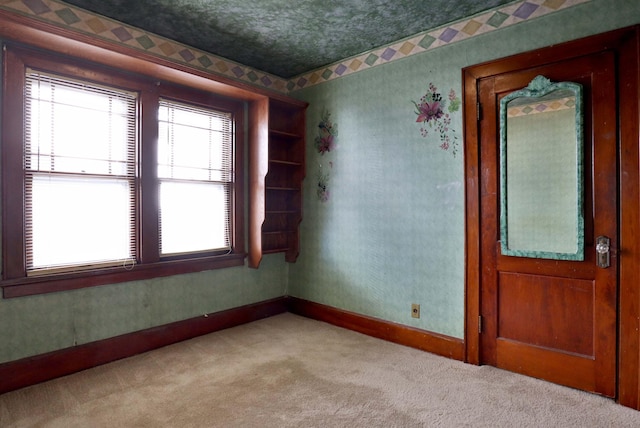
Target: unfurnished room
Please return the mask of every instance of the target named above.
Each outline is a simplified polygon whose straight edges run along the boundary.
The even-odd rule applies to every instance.
[[[299,0],[143,0],[0,0],[1,85],[0,96],[0,427],[443,427],[640,426],[640,3],[636,0]]]

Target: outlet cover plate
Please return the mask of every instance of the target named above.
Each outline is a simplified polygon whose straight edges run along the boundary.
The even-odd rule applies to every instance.
[[[415,303],[411,305],[411,316],[414,318],[420,318],[420,305]]]

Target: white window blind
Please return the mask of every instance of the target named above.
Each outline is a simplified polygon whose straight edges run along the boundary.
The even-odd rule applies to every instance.
[[[137,97],[134,93],[28,69],[26,75],[25,108],[25,226],[27,274],[31,275],[107,265],[130,263],[136,259],[135,228],[136,129],[136,113]]]
[[[233,115],[228,112],[202,108],[161,98],[159,109],[158,174],[160,185],[160,253],[165,256],[174,254],[211,251],[231,251],[231,236],[232,204],[234,177],[233,163],[234,126]]]

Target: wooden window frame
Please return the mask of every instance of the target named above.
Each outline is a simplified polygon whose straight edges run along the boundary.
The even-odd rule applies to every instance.
[[[1,286],[4,298],[76,289],[92,286],[130,281],[243,265],[245,256],[244,239],[244,124],[245,100],[225,97],[230,94],[214,90],[218,87],[212,83],[210,92],[201,83],[191,86],[181,73],[181,79],[167,79],[167,73],[152,72],[141,74],[139,69],[125,71],[83,59],[9,44],[4,47],[3,105],[2,149],[2,244],[3,266]],[[128,90],[138,92],[140,107],[138,114],[138,169],[136,204],[137,216],[136,220],[138,260],[134,268],[113,267],[34,277],[27,277],[25,264],[23,155],[24,71],[26,67],[36,68],[56,74],[69,76]],[[232,112],[236,121],[235,166],[235,182],[233,195],[232,250],[231,254],[201,253],[161,259],[159,252],[158,213],[158,183],[156,175],[157,108],[160,95],[190,103]]]

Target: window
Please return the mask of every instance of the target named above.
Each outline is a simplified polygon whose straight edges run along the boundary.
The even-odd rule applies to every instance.
[[[2,191],[3,287],[12,287],[17,295],[45,292],[230,266],[241,265],[244,260],[242,187],[243,103],[196,89],[116,71],[108,68],[35,52],[23,48],[9,47],[6,51],[5,93],[3,99],[2,158]]]
[[[136,259],[135,233],[136,127],[136,94],[27,69],[25,95],[24,189],[25,199],[25,246],[27,275],[49,273],[62,270],[71,270],[104,264],[112,265]]]
[[[187,252],[212,250],[231,251],[230,231],[231,209],[231,197],[233,186],[233,119],[230,113],[194,107],[161,98],[159,105],[158,173],[160,184],[160,243],[161,255],[169,255]]]

